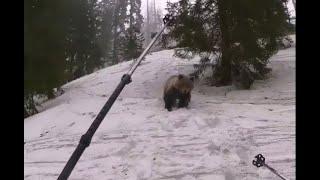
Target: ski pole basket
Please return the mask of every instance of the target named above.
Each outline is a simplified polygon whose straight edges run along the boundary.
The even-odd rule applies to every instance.
[[[265,157],[261,154],[259,154],[255,156],[255,160],[252,161],[252,164],[257,167],[258,167],[258,168],[263,166],[267,168],[273,173],[275,174],[283,180],[290,180],[286,178],[278,173],[275,169],[271,167],[267,164],[265,162]]]

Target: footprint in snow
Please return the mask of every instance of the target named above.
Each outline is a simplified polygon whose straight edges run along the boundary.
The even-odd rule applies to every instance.
[[[122,104],[126,106],[127,105],[133,105],[138,103],[136,102],[130,102]]]
[[[150,115],[145,118],[150,119],[156,116],[155,114],[151,115]]]
[[[239,147],[236,151],[236,153],[240,159],[240,160],[246,164],[246,162],[249,162],[249,157],[247,151],[248,153],[248,148],[243,147]]]
[[[88,113],[92,119],[93,118],[97,115],[95,113],[91,112]]]
[[[204,119],[209,127],[211,128],[215,128],[220,122],[220,119],[217,117],[213,117],[215,118],[206,118]]]
[[[209,147],[207,147],[210,153],[211,156],[213,154],[216,155],[220,153],[220,146],[215,145],[212,141],[208,146]]]
[[[46,133],[42,133],[41,132],[40,137],[42,137],[46,134],[48,134],[48,131],[44,132]]]
[[[68,125],[68,127],[72,127],[75,123],[76,122],[72,122],[72,123]]]

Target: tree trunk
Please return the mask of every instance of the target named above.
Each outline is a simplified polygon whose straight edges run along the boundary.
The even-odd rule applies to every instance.
[[[150,41],[150,22],[149,9],[149,5],[148,0],[147,1],[147,17],[146,32],[146,43],[147,45]]]
[[[226,4],[226,0],[218,0],[218,9],[220,25],[221,34],[222,40],[221,49],[222,57],[220,66],[218,68],[217,72],[219,76],[218,79],[217,84],[220,85],[229,85],[231,82],[231,54],[230,49],[231,45],[230,38],[228,23],[228,17]]]
[[[129,28],[130,28],[132,32],[129,33],[133,33],[133,30],[134,18],[133,14],[135,10],[134,9],[134,2],[135,4],[134,0],[130,0],[130,5],[129,18],[130,16],[129,21]],[[130,34],[131,36],[133,35],[131,34]]]
[[[118,33],[117,31],[119,23],[119,13],[120,5],[118,1],[119,0],[117,0],[115,6],[113,17],[114,18],[113,21],[113,47],[112,58],[112,62],[113,64],[117,64],[118,62],[118,48],[119,44],[118,39],[119,41],[118,37]]]

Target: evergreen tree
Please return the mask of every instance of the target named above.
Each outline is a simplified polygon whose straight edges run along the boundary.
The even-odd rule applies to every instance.
[[[103,0],[98,4],[98,8],[97,10],[98,14],[97,21],[98,25],[97,26],[97,41],[102,54],[101,54],[104,61],[107,65],[111,65],[112,64],[112,60],[110,55],[112,50],[112,21],[113,19],[109,17],[112,17],[114,12],[114,0]]]
[[[94,72],[94,71],[103,67],[105,62],[102,56],[103,54],[101,47],[100,49],[100,44],[98,34],[98,28],[99,24],[97,19],[99,14],[98,9],[98,5],[97,0],[90,0],[89,2],[88,0],[89,9],[88,13],[89,18],[89,22],[88,27],[91,41],[90,44],[90,49],[88,58],[88,62],[86,65],[86,73],[88,74]]]
[[[66,66],[65,59],[65,51],[64,46],[67,23],[66,18],[68,15],[68,8],[70,4],[63,0],[50,1],[42,0],[26,0],[24,6],[24,95],[25,115],[30,115],[37,112],[33,99],[34,94],[46,94],[50,98],[54,97],[53,89],[62,85],[65,81],[66,77],[64,71]]]
[[[129,13],[129,17],[128,15],[129,21],[129,26],[127,30],[126,31],[125,43],[124,52],[124,57],[126,60],[130,60],[132,58],[137,58],[142,52],[143,41],[144,41],[143,35],[141,32],[141,27],[143,22],[143,18],[140,11],[141,7],[141,0],[129,0],[129,8],[130,6]]]
[[[96,0],[72,0],[73,4],[72,8],[70,9],[71,15],[69,19],[69,30],[67,38],[66,36],[67,41],[66,48],[66,52],[68,67],[68,71],[71,80],[78,78],[86,74],[92,73],[95,68],[99,68],[103,65],[102,52],[99,46],[99,42],[97,36],[97,28],[98,24],[97,19],[98,13],[96,13],[97,4]]]
[[[96,69],[102,67],[104,62],[101,45],[101,36],[107,35],[107,31],[99,34],[98,28],[101,27],[98,17],[100,12],[98,4],[96,0],[72,0],[68,1],[60,0],[53,1],[41,0],[26,0],[24,6],[25,13],[24,20],[24,83],[25,115],[27,116],[37,112],[34,97],[35,95],[46,94],[48,98],[54,98],[54,88],[60,89],[60,86],[68,80],[71,80],[92,72]]]
[[[127,12],[128,0],[115,0],[114,5],[113,21],[112,28],[113,28],[112,33],[112,43],[111,58],[113,62],[113,64],[119,63],[123,58],[124,54],[123,49],[124,51],[125,42],[126,30],[125,26],[128,22],[127,16]]]
[[[271,70],[266,67],[269,57],[277,52],[279,44],[282,38],[287,32],[287,26],[288,14],[286,10],[286,0],[235,0],[196,0],[193,5],[187,0],[181,0],[177,3],[172,4],[168,9],[177,13],[175,15],[176,21],[169,34],[171,38],[175,39],[180,47],[187,51],[197,53],[220,54],[213,74],[212,83],[215,85],[227,85],[238,78],[232,76],[238,73],[243,74],[250,73],[246,75],[241,75],[241,77],[248,77],[239,80],[245,84],[250,83],[244,87],[247,88],[252,84],[251,76],[258,77],[263,77]]]

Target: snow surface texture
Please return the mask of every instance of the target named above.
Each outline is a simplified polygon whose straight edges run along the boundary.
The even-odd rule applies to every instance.
[[[83,154],[71,175],[70,180],[116,180],[120,179],[137,180],[161,179],[172,180],[251,180],[258,179],[269,180],[279,179],[275,175],[265,168],[256,168],[252,164],[255,155],[262,153],[266,158],[266,162],[281,174],[291,179],[295,179],[295,47],[279,51],[272,59],[270,65],[273,69],[269,79],[261,81],[255,81],[251,90],[236,90],[232,86],[222,87],[209,87],[197,82],[193,92],[189,109],[176,109],[171,112],[164,109],[164,103],[162,99],[162,88],[165,81],[169,76],[179,73],[190,74],[193,69],[192,64],[200,59],[198,58],[188,61],[173,57],[173,50],[166,50],[148,55],[136,71],[132,78],[133,82],[127,85],[107,115],[94,136],[90,145]],[[132,61],[106,68],[62,86],[66,93],[42,105],[42,112],[24,120],[24,135],[25,139],[24,152],[24,179],[31,180],[43,179],[47,180],[56,179],[75,148],[82,134],[84,134],[112,92],[119,82],[122,75],[127,72],[132,64]]]

